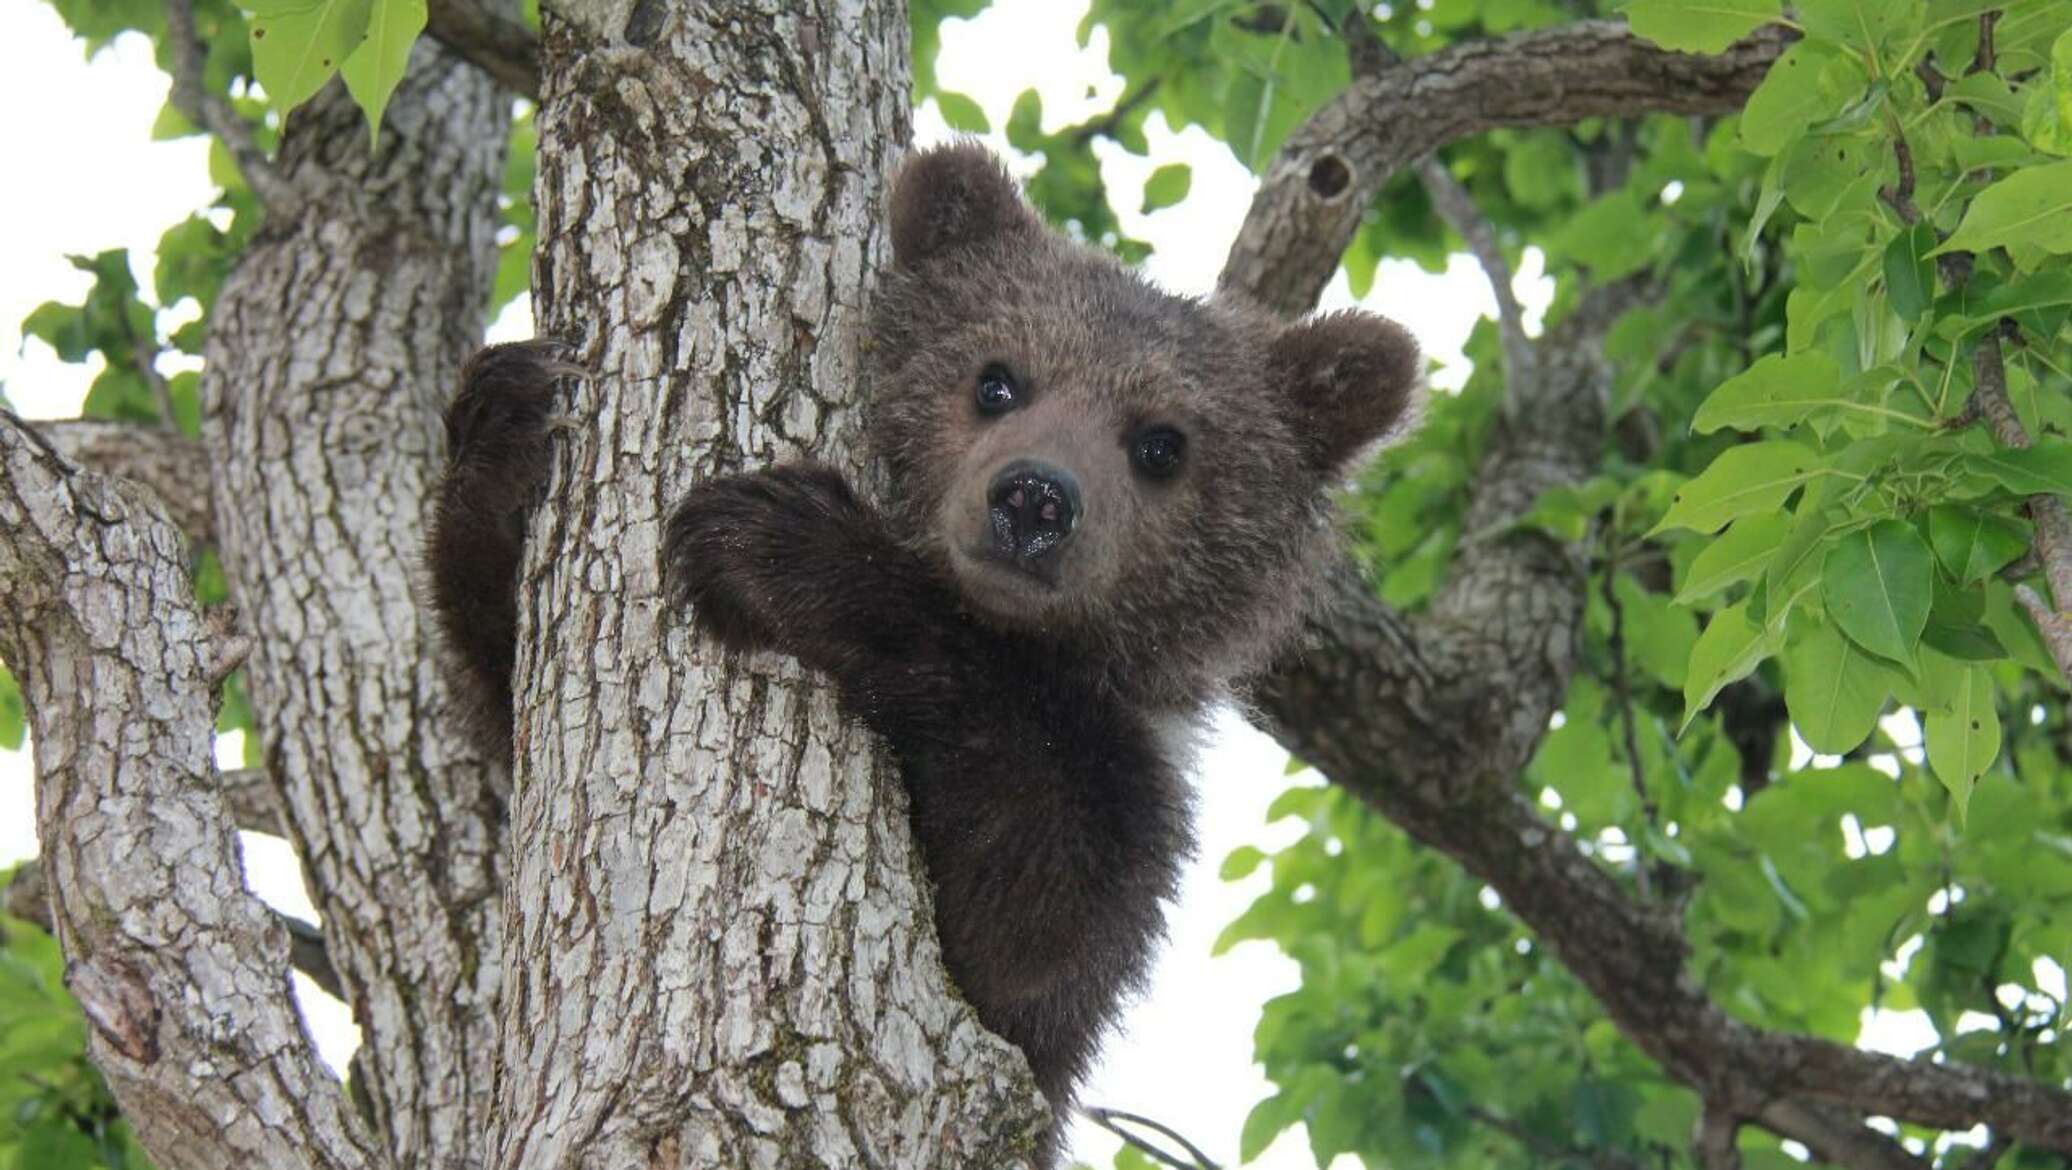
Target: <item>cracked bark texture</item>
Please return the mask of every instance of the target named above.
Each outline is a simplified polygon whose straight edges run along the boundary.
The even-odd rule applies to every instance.
[[[426,41],[417,47],[370,156],[364,118],[336,84],[289,119],[276,169],[298,196],[294,215],[271,217],[224,286],[212,315],[203,382],[205,440],[216,465],[215,533],[254,652],[245,669],[281,820],[309,875],[329,954],[364,1037],[351,1074],[385,1147],[399,1165],[442,1168],[483,1165],[494,1064],[501,919],[501,763],[478,758],[454,730],[430,621],[414,597],[425,487],[444,457],[438,417],[462,361],[479,342],[490,278],[510,99],[486,76]]]
[[[213,707],[207,681],[212,652],[188,584],[187,552],[175,527],[147,492],[79,468],[5,412],[0,412],[0,649],[28,698],[37,770],[37,825],[52,924],[67,957],[66,983],[88,1017],[89,1050],[139,1137],[166,1170],[247,1165],[355,1170],[384,1164],[377,1145],[308,1041],[286,978],[288,939],[270,911],[244,890],[238,840],[213,765]]]
[[[886,173],[908,133],[909,61],[903,5],[772,0],[717,6],[599,2],[550,11],[543,47],[535,295],[541,333],[566,339],[590,377],[568,387],[546,500],[532,518],[522,578],[502,1069],[497,1098],[496,1164],[505,1167],[1004,1167],[1025,1164],[1045,1117],[1019,1054],[982,1029],[943,978],[899,781],[861,729],[838,717],[826,685],[775,656],[727,660],[688,640],[686,620],[665,602],[657,557],[663,520],[693,481],[717,472],[809,455],[856,473],[866,281],[888,256],[879,202]]]

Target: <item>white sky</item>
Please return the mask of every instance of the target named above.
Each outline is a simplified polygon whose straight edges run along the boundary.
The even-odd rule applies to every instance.
[[[21,342],[19,321],[45,299],[77,301],[90,282],[65,256],[127,246],[141,287],[150,295],[154,243],[164,229],[213,199],[202,138],[155,144],[148,136],[167,89],[144,40],[125,36],[91,62],[40,0],[0,0],[0,153],[32,163],[0,187],[0,385],[25,417],[73,416],[96,368],[67,366],[39,341]],[[1285,752],[1226,711],[1206,749],[1198,775],[1200,854],[1189,872],[1149,996],[1131,1010],[1082,1099],[1153,1117],[1179,1130],[1221,1163],[1234,1163],[1241,1120],[1270,1089],[1251,1057],[1251,1034],[1261,1002],[1296,987],[1296,966],[1265,943],[1246,943],[1218,960],[1207,955],[1213,938],[1269,883],[1264,868],[1238,884],[1215,877],[1222,858],[1242,843],[1274,848],[1293,838],[1295,826],[1264,827],[1263,811],[1284,786]],[[1226,149],[1197,128],[1176,135],[1154,114],[1147,130],[1153,153],[1140,159],[1104,143],[1103,167],[1126,232],[1155,244],[1149,274],[1176,292],[1209,292],[1251,197],[1254,180]],[[1073,42],[1084,0],[999,0],[977,20],[945,26],[938,73],[945,88],[974,96],[999,128],[1021,90],[1041,91],[1047,129],[1107,108],[1123,85],[1105,66],[1105,31],[1083,52]],[[1473,262],[1459,256],[1442,277],[1399,262],[1384,263],[1367,306],[1403,321],[1443,365],[1434,383],[1457,388],[1465,375],[1458,348],[1492,300]],[[28,754],[0,752],[0,865],[35,853]],[[245,835],[248,881],[261,896],[289,911],[313,919],[291,851],[279,839]],[[306,1014],[326,1059],[340,1065],[358,1039],[347,1011],[297,976]],[[1181,205],[1144,217],[1135,212],[1142,181],[1157,166],[1178,160],[1193,165],[1192,195]],[[1307,1170],[1313,1162],[1298,1127],[1252,1165],[1284,1170]],[[1083,1122],[1073,1136],[1075,1155],[1105,1168],[1117,1143]],[[1535,319],[1548,294],[1534,256],[1517,290]],[[917,134],[924,143],[946,135],[932,104],[917,115]],[[494,332],[523,337],[530,325],[522,304]],[[1327,308],[1354,304],[1341,273],[1323,298]],[[1888,1045],[1907,1052],[1923,1041],[1917,1028]],[[226,741],[220,754],[235,762],[239,745]]]

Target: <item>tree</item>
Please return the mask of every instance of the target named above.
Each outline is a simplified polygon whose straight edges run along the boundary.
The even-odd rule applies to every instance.
[[[140,1143],[161,1166],[1015,1165],[1042,1117],[1016,1054],[981,1030],[941,977],[895,774],[794,664],[716,658],[664,612],[653,553],[662,510],[701,475],[805,453],[854,469],[862,308],[883,253],[878,201],[918,98],[974,131],[985,115],[933,79],[939,21],[980,5],[555,3],[541,24],[466,0],[317,5],[59,0],[81,36],[146,31],[175,80],[167,128],[215,137],[229,215],[176,225],[161,248],[157,301],[196,297],[205,322],[162,338],[121,257],[96,257],[93,294],[25,323],[69,358],[106,357],[83,421],[34,427],[0,416],[0,645],[36,736],[41,866],[10,903],[54,928],[92,1057]],[[1362,292],[1385,255],[1434,264],[1464,245],[1491,275],[1499,310],[1470,343],[1474,374],[1350,496],[1362,542],[1301,650],[1252,686],[1260,719],[1331,786],[1292,788],[1278,806],[1308,833],[1272,858],[1273,888],[1225,937],[1274,939],[1303,964],[1302,990],[1267,1006],[1257,1046],[1279,1088],[1243,1125],[1246,1154],[1300,1119],[1317,1154],[1408,1165],[1779,1163],[1795,1151],[1843,1167],[2045,1164],[2072,1152],[2062,961],[2072,954],[2072,618],[2067,314],[2072,312],[2072,2],[1635,0],[1620,18],[1558,2],[1095,4],[1126,92],[1105,116],[1047,133],[1031,94],[1005,134],[1044,161],[1029,190],[1049,215],[1129,256],[1094,145],[1141,151],[1150,114],[1219,136],[1262,180],[1222,284],[1288,314],[1305,312],[1340,266]],[[519,748],[511,776],[457,739],[411,578],[444,389],[530,257],[537,318],[583,365],[522,575]],[[241,889],[233,827],[272,824],[297,846],[325,921],[295,952],[342,988],[366,1036],[345,1086],[315,1062],[286,991],[291,932]],[[1919,1004],[1937,1029],[1930,1060],[1854,1048],[1861,1012]],[[73,1083],[31,1099],[111,1160],[133,1156],[98,1098]],[[1509,291],[1527,245],[1546,251],[1556,303],[1535,338]],[[219,775],[209,747],[220,711],[257,729],[252,771]],[[158,374],[164,345],[204,356],[200,377]],[[1186,172],[1160,171],[1144,203],[1185,198]]]

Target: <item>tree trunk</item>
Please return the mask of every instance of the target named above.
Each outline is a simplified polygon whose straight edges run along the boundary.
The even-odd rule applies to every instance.
[[[477,1167],[487,1160],[501,932],[501,763],[474,757],[454,730],[428,619],[414,596],[426,486],[444,458],[438,418],[460,364],[481,341],[511,101],[487,76],[427,42],[419,46],[370,156],[364,117],[337,85],[290,117],[277,168],[304,201],[289,214],[270,206],[268,223],[224,286],[212,316],[204,380],[206,441],[216,464],[215,531],[253,649],[247,672],[267,771],[277,786],[282,820],[308,873],[330,953],[363,1035],[353,1086],[399,1166]]]
[[[639,3],[566,5],[546,22],[537,197],[541,246],[534,295],[542,333],[569,340],[590,377],[570,387],[546,502],[532,519],[522,585],[503,1069],[497,1100],[498,1164],[516,1170],[568,1165],[701,1167],[1006,1166],[1025,1163],[1043,1116],[1018,1053],[982,1030],[942,977],[898,778],[858,727],[838,717],[825,684],[775,656],[728,660],[691,641],[658,573],[658,539],[669,510],[695,480],[720,471],[809,456],[855,472],[867,281],[887,255],[879,208],[885,174],[908,135],[909,64],[904,6],[768,1],[717,6]]]

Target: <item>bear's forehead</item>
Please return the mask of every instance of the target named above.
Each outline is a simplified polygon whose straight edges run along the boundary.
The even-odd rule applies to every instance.
[[[982,318],[1037,341],[1049,336],[1083,345],[1144,355],[1167,354],[1184,361],[1190,354],[1227,362],[1254,340],[1240,322],[1210,303],[1164,291],[1108,257],[1078,244],[1006,265],[1007,272],[994,288],[996,296],[973,301]]]

